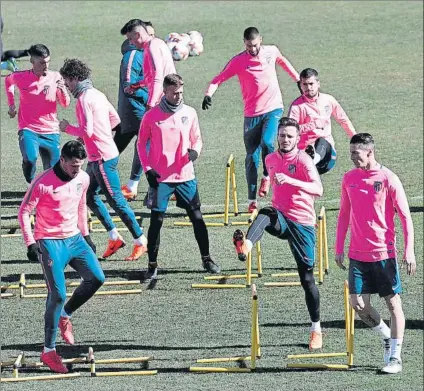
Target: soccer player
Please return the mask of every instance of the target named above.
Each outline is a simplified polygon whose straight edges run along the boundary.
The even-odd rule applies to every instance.
[[[84,63],[76,59],[67,59],[60,70],[66,85],[77,100],[76,109],[76,115],[78,122],[78,126],[72,126],[65,120],[60,121],[60,130],[69,134],[83,139],[88,152],[88,162],[87,171],[90,176],[90,184],[87,194],[87,204],[101,222],[108,232],[109,238],[107,249],[103,254],[103,258],[107,258],[115,253],[126,244],[123,238],[119,234],[105,205],[98,194],[101,188],[109,204],[115,211],[132,235],[134,244],[132,254],[125,259],[130,261],[137,260],[147,251],[146,242],[142,227],[138,224],[133,211],[122,194],[118,170],[119,153],[112,136],[112,130],[119,126],[120,120],[116,111],[103,93],[94,88],[90,79],[91,71]]]
[[[246,235],[239,229],[234,232],[233,240],[239,259],[245,261],[254,244],[261,239],[264,231],[280,239],[285,239],[289,242],[290,248],[296,262],[301,284],[305,293],[306,303],[312,323],[310,332],[309,349],[320,349],[322,345],[322,332],[321,334],[319,292],[315,282],[314,273],[316,236],[315,231],[315,223],[316,219],[314,207],[315,198],[322,196],[323,189],[319,175],[311,159],[304,151],[300,151],[297,147],[300,136],[299,124],[293,118],[281,117],[278,126],[278,151],[269,154],[264,161],[271,179],[272,193],[272,206],[268,206],[259,210],[257,217],[249,228]]]
[[[102,285],[105,278],[95,253],[96,249],[88,233],[86,195],[89,184],[89,176],[81,169],[87,155],[83,145],[77,141],[69,141],[62,148],[59,162],[35,178],[28,190],[19,209],[18,219],[23,233],[23,237],[28,249],[27,254],[29,261],[41,263],[48,291],[45,314],[45,341],[41,359],[53,372],[64,373],[68,372],[55,348],[58,326],[65,343],[74,345],[73,329],[70,318],[72,314],[91,298]],[[65,304],[66,296],[66,288],[64,271],[68,264],[81,276],[82,281]],[[34,234],[31,232],[30,215],[35,208],[36,216]]]
[[[157,271],[157,258],[160,240],[160,232],[170,196],[175,193],[178,207],[185,209],[192,223],[196,240],[198,244],[204,269],[211,273],[219,273],[220,269],[211,258],[209,251],[209,241],[207,228],[203,219],[193,163],[199,156],[202,146],[202,141],[197,113],[193,108],[183,104],[184,81],[177,73],[165,76],[163,85],[164,95],[159,104],[145,114],[142,121],[137,146],[140,157],[149,185],[147,205],[151,210],[151,216],[148,234],[148,255],[149,261],[147,274],[148,278],[156,279]],[[150,141],[150,150],[145,148]]]
[[[20,97],[18,120],[18,130],[19,145],[23,160],[22,167],[26,182],[30,184],[34,178],[36,170],[36,161],[40,153],[44,169],[50,168],[59,160],[60,152],[60,141],[59,122],[57,116],[57,101],[64,109],[70,105],[70,97],[65,87],[64,82],[59,72],[49,71],[50,51],[45,45],[37,44],[29,47],[30,60],[32,64],[32,69],[13,73],[7,76],[5,80],[5,86],[9,108],[8,113],[11,119],[17,115],[15,104],[15,86],[19,89]]]
[[[144,49],[144,54],[143,69],[145,82],[144,84],[147,88],[148,92],[147,111],[159,103],[163,94],[163,82],[165,77],[169,74],[175,74],[176,72],[171,52],[164,41],[154,36],[154,29],[152,36],[152,31],[146,23],[139,19],[132,19],[125,24],[121,30],[121,34],[126,36],[133,45],[140,49]]]
[[[290,118],[284,117],[279,120],[278,131],[278,151],[267,156],[265,163],[271,179],[272,193],[272,205],[259,210],[257,217],[249,228],[246,237],[241,230],[235,230],[233,240],[239,260],[245,261],[254,244],[261,239],[265,231],[278,238],[287,240],[296,262],[301,284],[304,290],[306,302],[312,324],[310,332],[309,349],[318,349],[322,347],[322,336],[320,322],[320,300],[318,288],[315,283],[314,274],[316,236],[315,229],[316,217],[314,207],[315,198],[322,196],[323,190],[319,175],[310,157],[305,152],[296,148],[300,138],[300,130],[297,121]]]
[[[307,68],[300,73],[300,87],[302,91],[302,95],[292,102],[288,116],[298,121],[300,128],[301,136],[298,148],[307,152],[313,159],[319,173],[321,175],[331,170],[335,165],[337,157],[334,140],[331,133],[331,117],[335,118],[338,123],[342,126],[349,138],[357,133],[347,115],[339,103],[333,96],[320,92],[320,82],[318,73],[315,69]]]
[[[395,215],[398,214],[402,227],[405,244],[402,263],[406,265],[408,275],[414,275],[416,271],[416,262],[414,252],[414,231],[408,203],[403,187],[398,177],[391,171],[375,160],[375,141],[369,133],[358,133],[350,139],[350,155],[355,168],[345,174],[342,181],[340,208],[337,225],[335,252],[337,265],[344,270],[344,245],[347,232],[350,226],[349,265],[349,287],[351,304],[362,320],[382,337],[384,349],[384,362],[383,373],[394,374],[402,371],[401,350],[405,327],[405,319],[400,298],[401,283],[397,260],[395,225]],[[370,302],[370,295],[375,293],[384,298],[391,316],[390,329]]]
[[[234,76],[238,76],[244,103],[244,142],[246,151],[245,166],[248,191],[249,214],[257,209],[257,185],[260,156],[262,149],[263,175],[259,191],[259,197],[265,197],[269,191],[271,181],[265,163],[265,159],[268,154],[274,151],[274,146],[277,134],[278,122],[283,114],[283,101],[276,73],[276,63],[285,70],[295,82],[299,81],[299,75],[288,60],[282,55],[277,47],[273,45],[262,45],[262,38],[258,30],[254,27],[250,27],[244,30],[244,42],[246,49],[232,58],[227,64],[222,72],[212,80],[206,92],[202,105],[203,110],[208,109],[212,104],[212,97],[220,85]]]
[[[141,120],[146,110],[147,96],[147,87],[140,88],[129,94],[124,91],[126,87],[144,80],[143,69],[143,64],[144,50],[139,50],[126,39],[121,46],[122,58],[120,68],[120,75],[118,105],[118,113],[121,120],[121,124],[120,131],[115,133],[114,140],[118,149],[119,153],[123,152],[134,137],[138,136]],[[126,185],[122,186],[122,192],[125,198],[130,201],[135,199],[137,195],[138,184],[143,171],[141,165],[138,154],[137,149],[135,144],[130,178]]]

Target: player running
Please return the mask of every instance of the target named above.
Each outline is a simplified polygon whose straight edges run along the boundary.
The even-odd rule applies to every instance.
[[[323,190],[319,175],[312,161],[308,155],[297,147],[300,137],[299,124],[293,119],[284,117],[279,120],[278,131],[279,150],[267,156],[265,163],[271,179],[272,193],[272,206],[260,209],[257,216],[249,228],[246,237],[241,230],[236,230],[233,237],[233,242],[240,260],[245,261],[254,244],[261,239],[265,231],[278,238],[287,240],[296,262],[301,284],[304,290],[306,302],[312,324],[310,332],[309,349],[318,349],[322,347],[322,337],[320,321],[320,301],[319,292],[315,282],[314,273],[316,236],[315,229],[316,217],[314,207],[315,198],[322,196]]]
[[[405,318],[400,297],[401,283],[397,260],[395,225],[395,216],[397,212],[401,222],[405,244],[402,263],[406,265],[408,275],[414,275],[416,271],[416,263],[414,251],[414,231],[408,203],[404,189],[398,177],[391,171],[376,161],[375,154],[375,145],[373,137],[367,133],[358,133],[350,139],[350,155],[355,168],[345,174],[342,181],[340,208],[338,219],[335,249],[337,265],[344,270],[344,245],[347,232],[350,226],[349,265],[349,287],[351,304],[362,320],[382,337],[384,348],[384,362],[383,373],[394,374],[402,371],[401,350],[405,327]],[[391,316],[390,329],[370,302],[370,295],[375,293],[384,298]]]
[[[227,64],[222,72],[213,79],[209,85],[202,103],[202,109],[206,111],[212,104],[212,97],[220,85],[234,76],[238,76],[244,103],[244,141],[246,152],[245,165],[246,177],[248,188],[248,208],[249,214],[258,208],[256,196],[257,192],[258,169],[262,150],[263,174],[259,191],[259,197],[265,197],[269,191],[271,181],[265,163],[265,159],[268,154],[273,152],[278,129],[278,123],[284,112],[282,95],[279,86],[276,70],[276,64],[286,71],[293,80],[297,82],[300,77],[289,61],[282,55],[277,47],[273,45],[262,45],[262,37],[256,27],[249,27],[244,32],[244,42],[246,50],[233,57]]]

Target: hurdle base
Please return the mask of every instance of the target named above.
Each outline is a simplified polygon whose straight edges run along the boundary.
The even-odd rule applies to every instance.
[[[250,286],[251,285],[231,284],[193,284],[192,283],[191,288],[196,289],[236,289],[249,288]]]
[[[194,367],[189,367],[189,371],[192,372],[216,373],[221,373],[225,372],[232,373],[247,373],[255,371],[253,370],[255,369],[247,368],[235,368],[215,367],[196,367],[192,366]]]
[[[1,378],[0,381],[1,383],[6,382],[20,382],[33,381],[54,380],[72,378],[80,377],[82,375],[79,373],[72,373],[68,374],[49,375],[37,376],[26,377],[10,378]]]
[[[345,364],[303,364],[299,363],[297,364],[287,364],[287,368],[296,369],[313,369],[332,370],[348,370],[352,368],[349,365]]]
[[[102,377],[121,376],[142,376],[157,375],[158,371],[156,370],[152,370],[148,371],[144,370],[135,370],[133,371],[123,371],[103,372],[97,372],[91,373],[91,377]]]

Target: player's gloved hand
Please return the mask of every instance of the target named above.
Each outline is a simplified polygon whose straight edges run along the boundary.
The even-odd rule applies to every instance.
[[[198,152],[196,150],[188,148],[190,149],[186,150],[188,151],[188,157],[191,162],[194,162],[198,157]]]
[[[161,177],[154,169],[149,169],[145,174],[150,187],[155,189],[158,188],[159,184],[157,180],[157,179]]]
[[[84,238],[88,245],[90,246],[94,253],[96,253],[96,246],[93,242],[90,236],[91,235],[86,235],[88,236],[84,236]]]
[[[300,79],[297,83],[297,86],[299,90],[301,95],[303,94],[303,92],[301,88],[301,82]]]
[[[205,96],[202,103],[202,109],[205,110],[209,109],[210,106],[211,108],[212,102],[212,98],[209,96]]]
[[[39,255],[42,254],[41,250],[39,247],[38,243],[34,243],[30,245],[29,245],[27,249],[27,255],[28,259],[32,262],[39,262]]]

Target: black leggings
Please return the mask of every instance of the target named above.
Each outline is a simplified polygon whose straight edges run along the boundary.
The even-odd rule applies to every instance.
[[[200,209],[187,209],[187,214],[192,223],[195,237],[202,257],[209,257],[209,241],[207,228],[201,213]],[[165,213],[152,210],[151,213],[150,225],[148,233],[148,254],[149,262],[152,263],[157,262],[157,258],[160,242],[160,231],[162,227]]]
[[[1,62],[6,61],[11,58],[17,58],[24,57],[29,55],[28,50],[8,50],[4,52],[3,52],[1,56]]]

